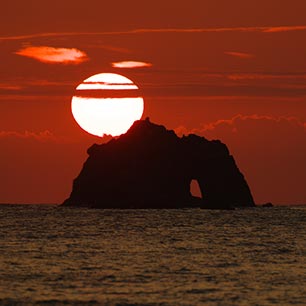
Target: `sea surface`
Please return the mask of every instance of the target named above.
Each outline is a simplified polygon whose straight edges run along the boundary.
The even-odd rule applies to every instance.
[[[305,259],[306,207],[287,207],[244,209],[232,211],[213,211],[197,209],[167,210],[99,210],[64,208],[49,205],[0,205],[0,305],[188,305],[306,305],[306,263]]]

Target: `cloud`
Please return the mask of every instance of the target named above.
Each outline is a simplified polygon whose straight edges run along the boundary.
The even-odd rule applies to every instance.
[[[231,32],[253,32],[270,33],[274,33],[294,31],[306,31],[306,25],[298,25],[296,26],[261,26],[239,27],[230,27],[208,28],[150,28],[136,29],[124,31],[115,31],[93,32],[60,32],[38,33],[25,35],[5,36],[0,36],[0,41],[10,41],[41,38],[57,37],[80,36],[98,36],[125,35],[129,35],[147,33],[192,33]]]
[[[57,48],[45,46],[29,46],[31,47],[26,47],[19,50],[15,54],[27,57],[29,57],[44,63],[55,64],[55,63],[68,64],[79,64],[88,60],[86,53],[80,50],[73,48]]]
[[[286,116],[276,117],[265,115],[259,115],[255,114],[251,115],[243,115],[239,114],[234,117],[230,119],[227,119],[219,120],[213,123],[208,124],[203,126],[202,131],[202,132],[209,131],[216,129],[221,126],[235,127],[232,131],[236,132],[237,130],[237,124],[238,126],[241,122],[250,121],[271,121],[278,124],[283,123],[289,124],[293,126],[296,126],[302,128],[306,133],[306,123],[302,122],[298,118],[289,116],[285,117]]]
[[[156,33],[160,32],[163,33],[169,32],[184,33],[203,33],[208,32],[206,33],[215,32],[251,32],[274,33],[278,32],[299,31],[306,31],[306,25],[301,25],[299,26],[273,26],[269,27],[265,26],[249,27],[231,27],[209,28],[172,28],[150,29],[140,29],[129,32],[132,33],[149,33],[147,32]]]
[[[306,90],[306,74],[300,73],[291,74],[263,73],[207,73],[202,70],[195,70],[191,71],[178,69],[176,70],[162,70],[166,73],[175,73],[185,75],[179,80],[170,79],[164,80],[156,80],[153,82],[143,81],[140,87],[142,95],[148,98],[180,99],[191,98],[193,99],[210,100],[220,99],[225,100],[264,98],[283,100],[289,101],[298,100],[305,104]],[[20,78],[11,78],[0,84],[0,101],[16,99],[24,101],[31,99],[45,99],[49,101],[51,97],[62,97],[66,98],[71,96],[71,88],[74,88],[76,83],[68,80],[24,79]]]
[[[23,89],[25,87],[21,86],[14,84],[4,83],[0,83],[0,90],[14,91],[18,91]]]
[[[14,131],[0,131],[0,139],[7,138],[13,138],[26,139],[30,139],[43,142],[51,141],[55,141],[57,139],[56,138],[53,133],[47,130],[45,131],[39,132],[37,133],[29,131],[20,132]]]
[[[71,86],[75,85],[72,81],[68,82],[69,81],[54,81],[43,79],[28,79],[14,78],[16,79],[11,79],[5,82],[1,82],[0,85],[0,90],[5,91],[18,91],[23,90],[30,87],[42,86],[44,87],[51,86],[55,87],[56,86]]]
[[[283,123],[290,124],[291,126],[295,126],[302,129],[306,134],[306,122],[304,122],[295,117],[291,116],[283,116],[277,117],[266,115],[257,115],[259,114],[245,115],[240,114],[228,119],[221,119],[211,123],[203,124],[201,128],[196,128],[189,130],[182,126],[177,127],[175,130],[178,135],[188,134],[193,133],[197,133],[201,134],[212,131],[217,130],[224,127],[229,128],[229,131],[236,133],[238,129],[242,122],[253,121],[253,122],[258,121],[263,121],[267,122],[268,121],[273,122],[278,124]]]
[[[262,73],[264,74],[258,73],[234,73],[236,74],[231,74],[227,75],[227,78],[231,80],[280,80],[286,80],[284,81],[293,80],[302,80],[306,79],[306,74],[272,74]]]
[[[306,26],[304,25],[300,26],[287,26],[271,27],[264,30],[263,31],[263,32],[270,33],[282,32],[295,31],[302,31],[306,30]]]
[[[249,53],[239,52],[224,52],[224,54],[240,58],[245,59],[250,59],[255,57],[255,55]]]
[[[112,65],[113,68],[139,68],[152,67],[152,65],[151,63],[136,61],[122,61],[120,62],[113,62]]]

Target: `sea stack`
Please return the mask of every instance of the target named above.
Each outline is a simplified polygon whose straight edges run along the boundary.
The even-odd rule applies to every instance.
[[[218,140],[210,141],[202,137],[193,134],[179,138],[173,130],[167,130],[164,126],[155,124],[147,119],[136,121],[127,133],[104,144],[95,144],[88,149],[89,156],[78,177],[74,180],[71,195],[62,205],[66,206],[85,207],[108,209],[144,209],[148,208],[159,209],[198,207],[212,209],[226,209],[238,207],[251,207],[255,206],[249,187],[243,175],[238,168],[226,145]],[[194,198],[190,191],[190,184],[193,179],[198,181],[203,198]]]

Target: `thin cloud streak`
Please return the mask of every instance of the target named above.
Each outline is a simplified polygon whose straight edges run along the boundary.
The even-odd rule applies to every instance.
[[[157,80],[154,82],[144,82],[140,83],[141,95],[148,98],[182,99],[189,98],[204,99],[216,97],[222,97],[222,99],[229,99],[229,97],[258,97],[267,97],[281,99],[302,99],[303,103],[305,102],[306,92],[306,74],[304,73],[256,73],[252,72],[246,73],[223,73],[217,72],[187,71],[188,76],[175,81],[167,80]],[[11,100],[13,97],[20,101],[26,101],[31,98],[35,100],[38,96],[42,99],[53,97],[70,97],[78,83],[77,81],[57,81],[42,79],[30,79],[28,80],[17,78],[0,83],[0,101]],[[85,89],[116,89],[128,89],[126,84],[105,84],[97,82],[88,82]],[[178,70],[172,73],[180,74],[182,70]],[[153,68],[152,73],[155,73]]]
[[[30,47],[26,47],[19,50],[15,54],[26,57],[32,58],[41,62],[51,64],[79,64],[88,60],[87,54],[80,50],[73,48],[57,48],[46,46],[32,46]]]
[[[37,33],[24,35],[6,36],[1,36],[0,41],[11,41],[28,39],[43,38],[54,37],[77,36],[89,36],[112,35],[127,35],[149,33],[192,33],[231,32],[254,32],[271,33],[275,33],[293,31],[306,31],[306,25],[300,25],[298,26],[275,26],[243,27],[231,27],[209,28],[151,28],[137,29],[125,31],[115,31],[93,32],[61,32]]]
[[[125,69],[138,68],[146,68],[154,66],[150,63],[137,61],[122,61],[120,62],[113,62],[112,65],[113,68],[121,68]]]
[[[275,33],[280,32],[297,31],[302,31],[306,30],[306,26],[302,25],[303,26],[286,26],[272,27],[268,28],[265,30],[263,31],[266,33]]]
[[[295,80],[306,79],[306,74],[273,74],[247,73],[234,73],[236,74],[231,74],[227,75],[227,78],[231,80],[280,80],[286,80],[284,81],[291,80]]]
[[[216,122],[205,125],[203,127],[201,130],[203,132],[210,130],[214,130],[216,128],[220,125],[225,125],[234,126],[237,121],[256,120],[260,120],[273,121],[277,123],[279,123],[285,121],[291,124],[304,128],[306,133],[306,123],[301,121],[297,118],[292,116],[283,116],[277,117],[265,115],[259,115],[255,114],[251,115],[243,115],[239,114],[230,119],[226,119],[218,120]]]
[[[25,87],[21,86],[7,83],[0,83],[0,90],[16,91],[22,90]]]
[[[35,133],[36,132],[26,131],[22,132],[12,131],[0,131],[0,139],[3,138],[11,138],[11,137],[15,138],[28,139],[32,139],[38,141],[46,142],[47,141],[55,141],[57,140],[53,133],[47,130],[46,131]]]
[[[241,52],[231,52],[227,51],[229,52],[225,52],[223,53],[230,56],[237,57],[243,59],[250,59],[255,57],[255,55],[253,54]]]

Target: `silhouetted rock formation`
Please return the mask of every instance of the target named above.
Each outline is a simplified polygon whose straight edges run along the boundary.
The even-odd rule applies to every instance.
[[[217,140],[210,141],[202,137],[191,135],[180,138],[172,131],[167,130],[162,126],[154,124],[147,120],[136,121],[127,133],[104,144],[94,145],[88,149],[89,157],[85,163],[79,176],[74,180],[72,193],[64,203],[65,206],[81,206],[97,208],[167,208],[198,207],[214,209],[226,209],[234,207],[251,207],[255,205],[247,183],[236,165],[225,144]],[[204,199],[193,197],[190,192],[190,184],[193,179],[197,179]]]

